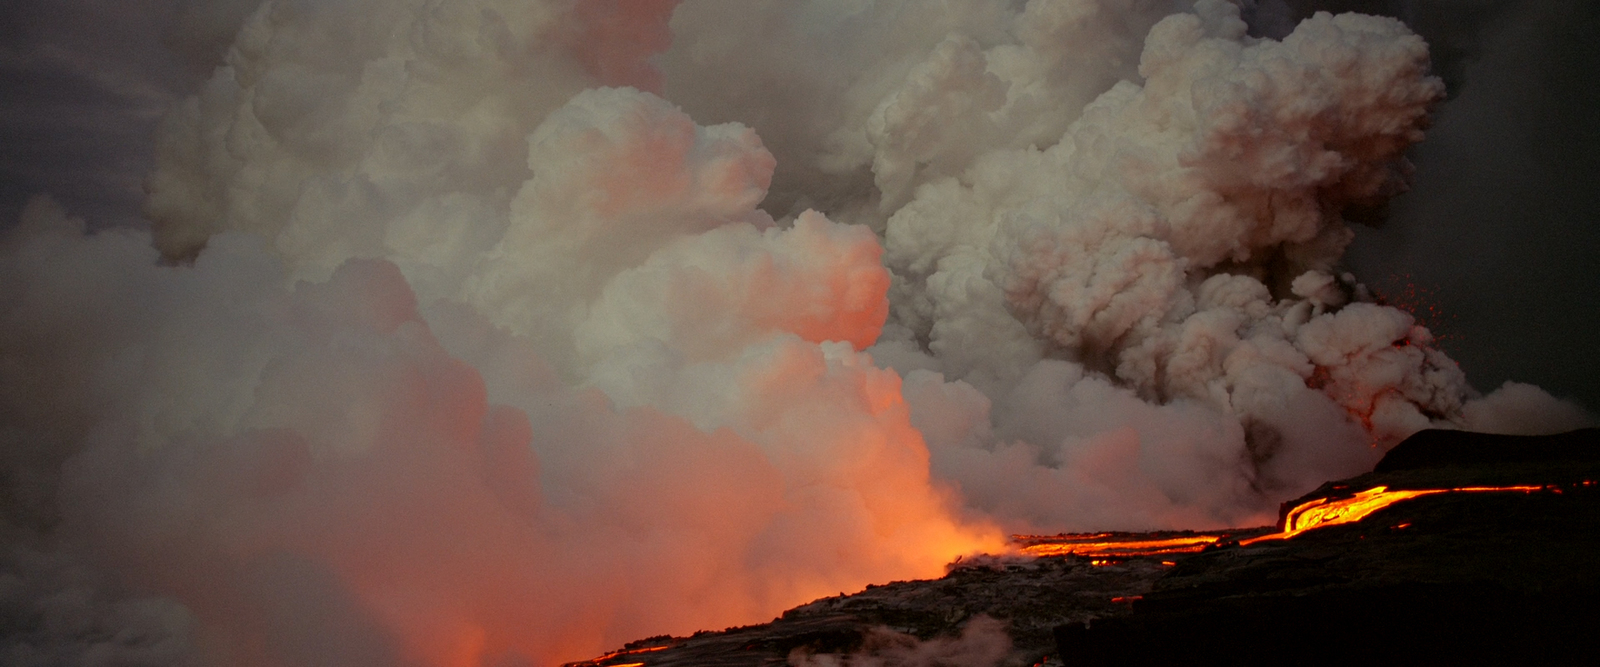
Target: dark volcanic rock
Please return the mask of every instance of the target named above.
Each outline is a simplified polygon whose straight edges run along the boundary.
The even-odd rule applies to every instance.
[[[1054,650],[1053,627],[1129,613],[1130,600],[1148,591],[1152,583],[1169,569],[1159,557],[1096,562],[1084,557],[1059,558],[985,559],[957,566],[946,577],[936,580],[898,582],[868,588],[860,593],[822,599],[790,610],[770,623],[715,632],[703,632],[687,638],[656,638],[630,644],[622,654],[569,665],[586,667],[644,662],[651,667],[685,666],[701,667],[783,665],[795,649],[814,654],[851,652],[861,647],[869,632],[898,632],[922,639],[957,635],[968,621],[982,614],[1005,622],[1014,646],[1009,664],[1029,665]]]
[[[1358,523],[1318,528],[1289,539],[1219,547],[1184,561],[1154,585],[1127,615],[1057,628],[1058,649],[1076,664],[1139,664],[1171,660],[1257,664],[1348,662],[1536,662],[1600,650],[1600,608],[1592,602],[1600,587],[1600,486],[1583,481],[1600,479],[1600,457],[1593,456],[1594,430],[1538,439],[1428,431],[1394,449],[1399,463],[1386,461],[1374,473],[1328,485],[1295,503],[1383,486],[1398,489],[1431,489],[1491,485],[1552,485],[1541,492],[1446,492],[1407,500],[1378,511]],[[1517,447],[1515,455],[1499,455],[1485,442]]]
[[[1180,608],[1140,610],[1133,615],[1104,621],[1089,629],[1073,624],[1056,630],[1062,653],[1073,665],[1178,664],[1444,664],[1517,664],[1586,662],[1600,646],[1592,632],[1598,619],[1592,603],[1594,587],[1535,593],[1514,592],[1491,585],[1400,584],[1375,588],[1329,588],[1316,593],[1223,598]]]

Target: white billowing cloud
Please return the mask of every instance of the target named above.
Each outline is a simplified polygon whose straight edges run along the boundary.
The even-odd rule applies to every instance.
[[[1520,435],[1543,435],[1560,433],[1596,425],[1596,416],[1578,405],[1557,399],[1535,386],[1523,383],[1508,382],[1486,395],[1467,402],[1463,407],[1464,427],[1470,430],[1489,433]]]
[[[15,439],[57,458],[17,463],[39,477],[40,515],[60,515],[58,554],[94,554],[93,564],[192,611],[207,661],[225,664],[467,664],[519,656],[543,665],[586,656],[637,636],[751,622],[816,597],[887,579],[937,575],[953,556],[1001,545],[986,521],[957,518],[957,499],[930,477],[926,447],[899,392],[900,378],[863,355],[887,318],[889,278],[874,234],[811,214],[784,230],[759,210],[774,162],[753,131],[736,124],[701,126],[658,96],[632,88],[598,88],[620,72],[649,85],[647,54],[602,53],[571,21],[624,40],[643,22],[665,30],[665,9],[619,3],[612,13],[561,3],[481,3],[476,9],[352,2],[330,7],[271,2],[256,13],[213,82],[169,120],[151,193],[156,237],[126,231],[87,235],[44,201],[7,243],[7,415],[17,415]],[[193,265],[163,266],[156,251],[194,256]]]
[[[970,502],[1033,528],[1175,527],[1266,519],[1277,501],[1325,480],[1362,472],[1398,440],[1421,428],[1465,426],[1471,386],[1408,313],[1364,301],[1358,284],[1333,272],[1351,235],[1340,211],[1382,201],[1405,187],[1404,148],[1421,138],[1429,107],[1442,96],[1442,85],[1427,74],[1427,46],[1393,19],[1317,14],[1280,42],[1247,37],[1236,6],[1216,0],[1164,19],[1151,29],[1138,65],[1144,83],[1120,82],[1093,101],[1051,146],[984,151],[955,176],[927,181],[887,222],[885,261],[897,278],[885,358],[897,367],[935,372],[970,389],[937,389],[938,377],[908,375],[914,419],[928,434],[939,474],[959,481]],[[948,414],[971,415],[950,425]]]
[[[571,356],[574,329],[586,318],[586,309],[608,282],[673,240],[733,223],[766,227],[772,220],[756,209],[770,181],[773,159],[752,131],[734,123],[703,128],[659,97],[631,89],[607,89],[584,91],[549,116],[528,138],[528,164],[533,174],[510,203],[510,218],[503,237],[477,259],[460,294],[501,324],[545,342],[558,359]]]
[[[877,0],[873,2],[704,0],[684,4],[673,18],[674,47],[660,60],[667,92],[695,117],[713,121],[738,120],[757,129],[780,158],[770,210],[781,217],[811,206],[876,229],[924,183],[961,173],[975,156],[990,150],[1052,144],[1083,107],[1117,80],[1136,77],[1138,56],[1146,31],[1164,15],[1188,8],[1183,0],[987,0],[929,6],[913,0]]]
[[[548,114],[584,88],[603,85],[652,87],[657,77],[647,59],[666,45],[666,17],[676,3],[477,0],[441,4],[419,0],[346,0],[332,3],[266,1],[244,24],[222,67],[201,90],[168,116],[158,145],[158,168],[150,178],[147,211],[155,222],[157,246],[170,256],[192,255],[217,230],[247,231],[269,238],[299,276],[326,277],[345,257],[389,257],[432,292],[450,289],[464,263],[497,241],[508,223],[508,202],[529,176],[527,139]]]
[[[816,212],[806,212],[788,229],[767,228],[764,232],[751,225],[730,225],[682,240],[651,255],[646,262],[615,277],[599,297],[575,336],[582,358],[611,361],[634,350],[668,350],[673,360],[690,363],[723,359],[753,343],[787,332],[810,342],[844,341],[861,350],[876,341],[889,312],[885,294],[891,278],[880,262],[881,246],[866,228],[835,225]],[[614,390],[628,392],[631,382],[620,382]]]
[[[248,18],[222,68],[166,120],[149,186],[153,232],[95,232],[42,198],[0,242],[0,423],[8,529],[29,536],[21,584],[1,590],[27,609],[57,608],[88,623],[28,626],[54,657],[117,650],[124,661],[190,659],[203,664],[472,664],[574,660],[640,636],[760,621],[793,604],[880,580],[935,575],[956,554],[999,547],[1000,530],[1202,527],[1267,520],[1279,500],[1367,468],[1397,439],[1428,425],[1522,431],[1592,423],[1592,416],[1523,384],[1479,398],[1408,313],[1373,302],[1337,262],[1350,237],[1341,210],[1376,205],[1405,187],[1404,148],[1417,140],[1441,89],[1426,73],[1426,46],[1394,20],[1318,14],[1280,42],[1248,38],[1232,4],[1077,0],[959,3],[516,1],[271,1]],[[1005,651],[986,630],[970,642],[891,646],[873,660],[919,665],[951,652],[979,664]],[[109,646],[75,630],[126,623],[151,640]]]
[[[215,235],[192,267],[159,266],[147,235],[109,232],[88,236],[68,225],[34,224],[10,241],[2,268],[17,288],[8,304],[6,403],[16,441],[69,447],[54,482],[62,547],[118,574],[126,586],[171,596],[193,612],[215,660],[229,664],[295,664],[315,656],[337,662],[451,664],[461,656],[521,655],[544,663],[582,655],[641,634],[743,622],[805,600],[887,578],[936,574],[953,554],[997,545],[983,527],[952,519],[950,499],[930,481],[924,446],[899,395],[899,380],[844,343],[810,342],[778,325],[711,369],[634,368],[685,387],[718,374],[683,417],[650,405],[616,407],[600,391],[569,387],[529,352],[530,342],[469,317],[443,332],[459,356],[435,338],[400,270],[386,260],[350,260],[324,282],[283,283],[280,265],[255,237]],[[881,304],[886,280],[871,251],[857,257],[877,273],[877,294],[857,301]],[[62,347],[87,356],[46,370],[28,360],[51,358]],[[817,217],[814,232],[861,236]],[[495,351],[522,358],[522,367],[491,366]],[[506,404],[490,397],[509,383],[518,389]],[[471,363],[494,369],[493,385]]]
[[[1024,325],[1057,346],[1098,356],[1188,316],[1196,307],[1190,278],[1222,273],[1287,281],[1308,270],[1327,270],[1348,236],[1336,212],[1345,204],[1390,193],[1399,183],[1374,178],[1403,168],[1399,150],[1419,137],[1428,106],[1441,92],[1436,81],[1425,77],[1426,47],[1395,21],[1353,16],[1310,20],[1284,42],[1244,43],[1243,26],[1226,3],[1201,3],[1213,16],[1175,15],[1154,28],[1142,59],[1145,87],[1123,82],[1099,98],[1055,145],[1045,150],[996,151],[983,156],[960,177],[930,183],[889,221],[887,263],[912,286],[905,319],[927,328],[933,346],[939,345],[941,326],[960,329],[938,311],[946,300],[968,309],[974,280],[993,283]],[[1374,62],[1325,63],[1330,53],[1364,57]],[[1380,97],[1386,101],[1354,109],[1350,100]],[[959,281],[942,274],[964,272],[972,279]],[[922,286],[937,284],[956,294]],[[1364,121],[1362,113],[1384,116]]]

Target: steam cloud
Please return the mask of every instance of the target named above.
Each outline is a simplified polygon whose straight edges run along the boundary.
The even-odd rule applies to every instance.
[[[1000,547],[1003,530],[1191,528],[1268,521],[1279,500],[1368,467],[1398,439],[1429,425],[1530,433],[1593,423],[1584,410],[1517,383],[1480,398],[1408,313],[1375,302],[1338,263],[1351,237],[1344,213],[1379,205],[1406,187],[1405,148],[1419,140],[1443,85],[1427,74],[1427,46],[1395,20],[1319,13],[1280,41],[1253,38],[1227,1],[998,0],[947,5],[765,1],[268,0],[244,22],[222,68],[164,122],[146,204],[152,229],[93,232],[46,197],[35,199],[0,243],[0,378],[8,552],[0,592],[7,664],[555,664],[642,636],[759,621],[790,605],[880,580],[937,575],[954,555]]]

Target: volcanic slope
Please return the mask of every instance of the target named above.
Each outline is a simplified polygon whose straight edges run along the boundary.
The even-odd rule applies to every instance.
[[[1140,664],[1171,660],[1239,664],[1326,663],[1352,660],[1485,662],[1541,660],[1599,648],[1600,609],[1591,603],[1600,586],[1600,430],[1589,429],[1553,436],[1517,437],[1437,430],[1421,431],[1393,449],[1372,473],[1328,484],[1284,505],[1279,526],[1208,533],[1106,533],[1090,535],[1016,536],[1017,555],[980,557],[955,563],[942,579],[898,582],[805,604],[766,624],[635,641],[619,651],[568,667],[899,664],[912,656],[941,654],[951,664],[1028,665]],[[1415,490],[1428,492],[1387,504],[1355,501]],[[1312,519],[1320,506],[1323,524],[1297,531],[1285,529]],[[1198,546],[1174,549],[1141,545],[1173,543]],[[984,633],[1008,635],[998,646]]]

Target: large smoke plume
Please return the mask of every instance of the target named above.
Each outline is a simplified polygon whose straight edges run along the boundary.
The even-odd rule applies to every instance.
[[[1004,530],[1195,528],[1269,521],[1280,500],[1369,467],[1397,440],[1423,427],[1550,432],[1593,421],[1583,410],[1518,383],[1480,397],[1409,313],[1377,302],[1339,263],[1353,234],[1345,221],[1406,189],[1406,157],[1444,93],[1422,40],[1394,19],[1318,13],[1278,40],[1249,37],[1238,6],[1222,1],[1000,0],[959,3],[788,1],[268,0],[245,19],[222,67],[163,121],[146,207],[151,229],[95,231],[48,198],[36,198],[0,242],[0,423],[8,547],[0,598],[7,664],[554,664],[641,636],[759,621],[791,605],[886,579],[933,576],[960,553],[1001,549]]]

